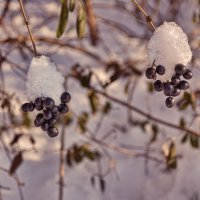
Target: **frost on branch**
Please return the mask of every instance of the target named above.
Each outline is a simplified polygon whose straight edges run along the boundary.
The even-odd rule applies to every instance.
[[[60,95],[63,93],[64,89],[63,85],[64,81],[64,78],[62,74],[58,71],[56,66],[48,57],[44,56],[39,56],[41,57],[36,57],[32,59],[27,76],[26,89],[27,87],[27,95],[30,100],[34,100],[38,97],[50,97],[54,100],[57,105],[60,103]]]
[[[167,76],[172,72],[173,74],[174,67],[176,64],[181,63],[185,65],[186,65],[190,62],[192,55],[192,53],[190,47],[188,43],[188,39],[186,35],[181,28],[176,23],[172,22],[163,22],[165,23],[158,27],[150,39],[148,45],[148,51],[150,63],[153,63],[154,59],[156,65],[162,65],[166,67],[166,76]]]

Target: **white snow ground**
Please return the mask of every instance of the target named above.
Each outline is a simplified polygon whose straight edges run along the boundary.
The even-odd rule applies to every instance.
[[[112,155],[117,161],[117,165],[116,169],[117,175],[113,173],[106,177],[106,189],[105,194],[101,193],[98,187],[92,188],[90,181],[91,172],[95,172],[96,168],[94,164],[86,162],[71,169],[66,167],[65,184],[65,199],[74,200],[80,199],[93,200],[170,200],[178,199],[183,200],[189,200],[193,198],[195,194],[200,196],[200,165],[199,167],[200,157],[199,150],[194,150],[188,145],[178,145],[178,151],[185,156],[179,160],[178,170],[168,174],[164,173],[154,165],[150,163],[149,175],[145,175],[144,170],[144,160],[130,158],[113,152]],[[44,199],[53,200],[58,199],[58,153],[54,151],[59,148],[59,137],[52,140],[41,132],[35,130],[31,130],[37,137],[37,147],[40,151],[38,153],[30,152],[25,154],[25,161],[18,171],[21,178],[25,183],[23,189],[25,200],[36,200]],[[187,115],[187,112],[179,113],[174,109],[167,109],[163,106],[164,98],[157,94],[152,94],[149,99],[152,110],[155,116],[161,116],[162,118],[172,122],[178,121],[180,115]],[[24,94],[25,82],[21,79],[13,74],[7,65],[4,71],[6,75],[6,85],[10,92],[16,92],[22,101],[27,100]],[[147,135],[135,130],[130,129],[126,135],[119,135],[117,142],[141,145],[147,141]],[[3,199],[8,200],[14,200],[19,199],[15,182],[1,171],[0,174],[0,184],[11,187],[11,191],[3,191]],[[71,105],[72,109],[80,110],[87,105],[87,101],[79,101],[84,96],[80,93],[80,89],[75,83],[70,83],[69,88],[73,98]],[[146,107],[145,97],[147,97],[146,86],[146,80],[143,76],[140,81],[133,99],[134,103],[142,108]],[[130,50],[125,57],[138,57],[142,59],[145,51],[143,47],[134,49],[134,44],[138,41],[132,40],[126,41]],[[70,146],[73,142],[81,140],[80,135],[75,133],[73,128],[66,130],[66,146]],[[64,73],[67,71],[65,63],[68,58],[64,59],[61,56],[65,53],[60,49],[57,55],[52,56],[60,69]],[[116,113],[113,111],[102,131],[107,129],[110,121],[119,121],[128,126],[125,119],[126,113],[121,113],[116,119]],[[120,97],[122,93],[119,93],[120,83],[114,84],[110,92]],[[9,164],[4,154],[0,154],[0,158],[1,162],[0,166],[9,167]],[[178,134],[172,129],[169,129],[168,135],[173,136],[175,141],[179,140]],[[195,82],[197,85],[193,84],[194,88],[199,86],[198,80],[199,74],[195,73]],[[70,52],[67,57],[73,56],[74,60],[77,58],[77,55]],[[186,28],[191,27],[187,32],[192,29],[191,25],[187,26],[185,24],[186,22],[184,18],[184,25]],[[155,147],[160,147],[163,141],[161,139]],[[45,47],[41,48],[45,54],[49,50]],[[100,69],[96,69],[103,76],[107,76]],[[53,30],[48,29],[48,33],[55,35]],[[27,145],[26,140],[20,145]],[[81,61],[87,63],[87,59]],[[52,4],[46,6],[51,8]],[[17,59],[16,56],[12,58]],[[44,30],[42,34],[45,34]]]

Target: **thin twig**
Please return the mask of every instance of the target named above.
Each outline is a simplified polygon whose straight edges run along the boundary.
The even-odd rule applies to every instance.
[[[99,94],[100,94],[108,99],[109,99],[123,106],[125,106],[136,112],[141,115],[147,117],[147,118],[156,122],[163,125],[176,129],[180,131],[183,131],[199,137],[200,137],[200,133],[185,127],[181,127],[177,125],[170,122],[165,121],[159,118],[153,116],[132,105],[128,104],[125,102],[121,100],[111,96],[104,92],[96,89],[92,87],[89,88],[93,90],[93,91]]]
[[[59,172],[59,198],[57,199],[62,200],[63,200],[63,196],[64,192],[63,188],[64,186],[64,181],[65,169],[64,165],[65,159],[64,155],[65,143],[65,125],[63,125],[63,127],[60,140],[60,145],[61,143],[60,150],[60,157]]]
[[[136,0],[131,0],[135,5],[140,12],[144,15],[148,24],[150,24],[150,25],[152,28],[154,32],[156,30],[156,28],[151,18],[147,13],[139,4]]]
[[[16,172],[15,173],[13,176],[13,177],[16,182],[18,188],[20,199],[20,200],[24,200],[24,197],[23,192],[21,186],[22,188],[22,183],[20,181]],[[10,153],[6,146],[2,137],[0,139],[1,142],[6,155],[9,161],[11,162],[11,158]]]
[[[0,24],[2,22],[3,18],[5,18],[6,15],[9,9],[9,8],[11,1],[12,0],[7,0],[5,4],[4,8],[0,17]]]
[[[31,40],[34,52],[35,57],[38,55],[37,52],[36,46],[34,41],[32,33],[29,26],[29,22],[24,8],[22,0],[18,0],[20,5],[21,10],[24,20],[26,26]]]

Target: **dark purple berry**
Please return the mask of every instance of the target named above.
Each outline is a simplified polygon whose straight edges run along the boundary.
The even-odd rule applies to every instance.
[[[62,103],[68,103],[70,101],[71,97],[71,96],[68,92],[64,92],[63,94],[62,92],[61,98],[60,98]]]
[[[43,102],[43,106],[48,109],[49,108],[53,108],[54,104],[54,100],[52,98],[48,97],[46,97]]]
[[[51,110],[53,115],[57,116],[55,115],[59,114],[59,111],[58,106],[54,106]]]
[[[47,120],[51,119],[53,115],[52,114],[51,110],[43,110],[44,118]]]
[[[34,108],[38,111],[42,110],[43,108],[42,104],[41,106],[37,106]]]
[[[34,124],[37,128],[38,127],[41,125],[35,118],[34,123]]]
[[[172,108],[174,105],[174,98],[172,97],[168,97],[165,102],[165,103],[168,108]]]
[[[47,131],[48,130],[50,126],[48,122],[44,122],[41,126],[41,128],[43,131]]]
[[[156,68],[156,73],[160,75],[163,75],[165,72],[165,67],[161,65],[158,65]]]
[[[24,112],[28,112],[29,111],[28,107],[29,103],[25,103],[21,106],[21,110]]]
[[[181,92],[181,91],[178,87],[175,87],[174,90],[171,95],[174,96],[172,97],[179,96]]]
[[[163,85],[163,91],[166,96],[169,96],[173,93],[174,89],[173,85],[169,82],[164,82]]]
[[[56,127],[52,127],[48,129],[48,133],[47,131],[49,137],[56,137],[58,134],[59,133],[57,128]]]
[[[182,64],[177,64],[175,67],[175,71],[179,76],[183,75],[186,71],[186,67]]]
[[[69,109],[68,109],[67,105],[63,104],[60,104],[59,107],[59,112],[63,114],[67,113]]]
[[[193,75],[192,71],[188,69],[187,69],[185,73],[183,75],[184,78],[187,79],[191,79]]]
[[[44,115],[41,113],[39,113],[36,117],[36,119],[34,119],[38,122],[37,123],[41,125],[43,122],[44,124],[45,118],[44,120]]]
[[[56,124],[57,120],[57,119],[58,118],[54,117],[52,118],[48,121],[50,125],[52,125]]]
[[[39,107],[37,108],[42,107],[42,98],[41,97],[37,97],[34,102],[36,107]]]
[[[173,75],[171,79],[172,84],[174,85],[178,85],[179,84],[181,80],[179,75],[175,74],[177,75]]]
[[[145,74],[147,79],[156,79],[156,70],[153,68],[147,68]]]
[[[30,112],[34,111],[35,107],[35,104],[33,102],[29,102],[31,103],[28,103],[28,111]]]
[[[158,92],[162,91],[162,82],[160,80],[156,80],[153,85],[154,85],[154,86],[155,91],[159,91]]]
[[[179,88],[183,90],[187,90],[189,87],[190,86],[188,82],[184,80],[182,80],[179,84]]]

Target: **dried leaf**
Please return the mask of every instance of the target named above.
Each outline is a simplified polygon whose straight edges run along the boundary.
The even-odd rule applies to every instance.
[[[78,123],[79,127],[83,134],[86,130],[86,124],[88,121],[89,116],[87,112],[83,112],[78,118]]]
[[[199,140],[198,136],[192,135],[190,135],[190,143],[193,148],[198,148],[199,146]]]
[[[95,183],[95,177],[93,175],[90,180],[93,187],[94,187]]]
[[[181,141],[182,144],[186,143],[189,138],[189,134],[187,132],[183,137]]]
[[[14,158],[12,162],[10,167],[9,172],[10,175],[14,174],[17,169],[22,163],[23,161],[22,152],[19,152]]]
[[[80,82],[83,87],[87,87],[87,89],[90,85],[90,81],[92,76],[92,72],[87,73],[89,74],[80,77]]]
[[[92,112],[94,115],[97,111],[100,105],[99,99],[96,93],[92,91],[89,91],[88,95],[90,106],[92,110]]]
[[[152,124],[151,128],[152,130],[152,136],[150,140],[150,144],[151,143],[155,142],[157,138],[158,132],[159,131],[157,125],[156,124]]]
[[[182,117],[181,117],[179,122],[179,126],[182,128],[185,128],[186,124],[185,119]]]
[[[23,134],[16,134],[10,143],[11,146],[18,142],[18,141]]]
[[[169,151],[168,155],[166,159],[167,163],[167,168],[170,169],[176,169],[177,165],[176,154],[176,148],[174,142],[171,142],[169,147]]]
[[[66,157],[66,162],[68,166],[72,167],[72,155],[70,150],[67,150]]]
[[[29,138],[32,145],[34,145],[36,143],[35,139],[31,136]]]
[[[102,111],[104,114],[108,114],[110,111],[112,107],[112,106],[110,102],[106,102],[104,106],[103,107]]]
[[[99,177],[99,181],[100,187],[102,192],[105,192],[105,189],[106,185],[105,180],[101,177]]]

